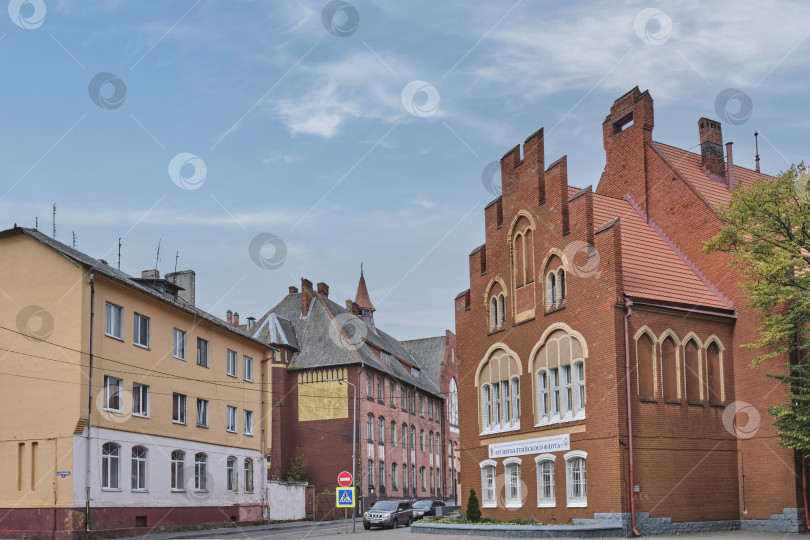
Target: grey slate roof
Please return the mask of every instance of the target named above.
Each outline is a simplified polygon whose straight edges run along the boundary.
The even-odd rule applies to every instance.
[[[197,317],[254,341],[259,341],[241,327],[235,326],[182,300],[175,298],[158,290],[148,287],[141,283],[139,279],[131,276],[105,263],[54,239],[34,229],[19,227],[0,232],[0,237],[17,232],[24,234],[38,241],[44,245],[54,250],[76,265],[84,265],[103,275],[121,282],[131,287],[175,306]],[[262,345],[267,346],[268,341],[261,341]]]
[[[415,357],[419,358],[423,362],[422,366],[424,371],[437,387],[440,387],[441,366],[444,361],[446,348],[446,336],[433,337],[401,341],[402,345]]]
[[[289,369],[294,370],[362,363],[406,384],[443,399],[439,387],[424,369],[424,360],[414,356],[397,340],[378,328],[376,334],[359,318],[338,304],[314,291],[309,313],[303,318],[301,314],[301,293],[291,293],[259,320],[250,332],[260,339],[276,336],[271,342],[275,344],[282,344],[281,338],[297,349],[293,354]],[[419,376],[415,376],[396,359],[386,361],[377,356],[371,345],[418,367]]]

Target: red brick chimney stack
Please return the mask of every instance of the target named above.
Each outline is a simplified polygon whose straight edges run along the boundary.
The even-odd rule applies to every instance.
[[[723,141],[721,125],[719,122],[703,117],[698,120],[699,131],[702,162],[703,167],[710,173],[725,179],[725,165],[723,151]]]
[[[233,324],[233,312],[230,310],[229,309],[226,313],[226,320],[229,324]]]
[[[299,292],[298,288],[294,286],[290,286],[289,289],[289,293],[287,294],[296,294]]]
[[[310,307],[313,297],[313,289],[312,282],[306,278],[302,278],[301,283],[301,290],[302,294],[301,301],[301,312],[303,318],[308,315]]]
[[[329,291],[329,286],[325,283],[320,281],[317,285],[317,290],[320,295],[328,299]]]

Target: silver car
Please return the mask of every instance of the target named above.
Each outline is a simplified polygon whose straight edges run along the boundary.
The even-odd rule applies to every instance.
[[[377,526],[387,528],[395,528],[401,525],[410,526],[413,521],[413,515],[409,501],[377,501],[363,516],[363,524],[366,531],[373,526]]]

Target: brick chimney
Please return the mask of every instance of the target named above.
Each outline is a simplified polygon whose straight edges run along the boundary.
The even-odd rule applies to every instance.
[[[253,328],[254,325],[255,327],[256,318],[252,316],[248,316],[250,317],[247,317],[247,328],[249,329]]]
[[[298,288],[294,286],[290,286],[289,289],[289,293],[287,294],[296,294],[299,292]]]
[[[226,313],[226,320],[229,324],[233,324],[233,312],[230,310],[229,309]]]
[[[317,293],[324,297],[328,299],[329,291],[329,287],[326,283],[322,282],[318,282],[320,283],[317,283]]]
[[[734,166],[733,159],[733,153],[732,148],[733,142],[726,143],[727,166],[728,170],[727,175],[727,185],[729,190],[733,190],[735,187]]]
[[[234,312],[233,315],[233,324],[237,326],[239,325],[239,316],[238,312]]]
[[[306,278],[302,278],[301,283],[301,290],[302,294],[301,299],[301,313],[302,317],[306,317],[308,315],[310,307],[313,297],[313,289],[312,282]]]
[[[703,167],[710,173],[723,179],[726,178],[723,148],[723,141],[721,123],[703,117],[698,120],[702,162]]]

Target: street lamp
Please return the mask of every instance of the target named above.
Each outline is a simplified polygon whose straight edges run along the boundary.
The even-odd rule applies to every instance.
[[[340,384],[345,383],[353,387],[353,424],[352,447],[352,480],[356,486],[356,435],[357,413],[357,386],[351,382],[343,378],[336,378],[334,379],[326,379],[325,382],[339,382]],[[356,517],[357,495],[355,492],[354,504],[352,510],[352,533],[356,533]]]

